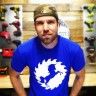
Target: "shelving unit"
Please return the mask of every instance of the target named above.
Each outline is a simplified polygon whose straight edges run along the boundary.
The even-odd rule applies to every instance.
[[[96,65],[96,5],[94,4],[87,4],[83,6],[83,23],[84,33],[83,31],[84,35],[83,33],[84,37],[84,47],[85,57],[88,65]]]
[[[10,65],[10,61],[14,51],[18,46],[19,45],[22,43],[22,5],[12,5],[6,4],[8,5],[0,5],[0,51],[1,49],[0,54],[0,74],[8,74],[7,69]]]

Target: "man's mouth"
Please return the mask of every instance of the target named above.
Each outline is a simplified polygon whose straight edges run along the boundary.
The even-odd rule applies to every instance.
[[[44,38],[48,38],[52,35],[50,34],[44,34],[43,36]]]
[[[49,36],[53,34],[44,33],[43,36]]]

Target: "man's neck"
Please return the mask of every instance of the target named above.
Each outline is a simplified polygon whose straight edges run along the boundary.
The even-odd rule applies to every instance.
[[[41,42],[44,47],[48,49],[51,49],[55,47],[58,41],[58,38],[56,38],[53,42],[48,44],[43,44],[45,43]]]

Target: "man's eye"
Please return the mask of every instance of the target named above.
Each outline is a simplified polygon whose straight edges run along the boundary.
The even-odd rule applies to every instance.
[[[36,25],[43,25],[43,22],[41,21],[36,21]]]
[[[46,23],[50,24],[54,24],[56,22],[54,20],[50,20]]]

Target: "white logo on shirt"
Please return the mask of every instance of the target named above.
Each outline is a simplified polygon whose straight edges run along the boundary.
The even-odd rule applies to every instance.
[[[50,89],[51,90],[58,87],[62,82],[64,80],[67,70],[65,69],[65,65],[60,65],[63,63],[61,62],[57,62],[55,58],[54,60],[48,59],[47,61],[43,60],[41,64],[39,63],[37,68],[35,68],[35,75],[38,83],[47,90]]]

